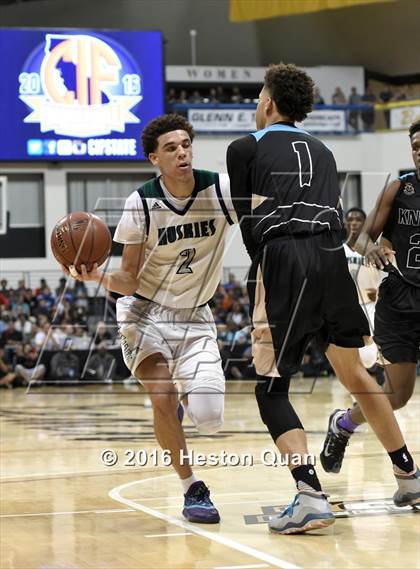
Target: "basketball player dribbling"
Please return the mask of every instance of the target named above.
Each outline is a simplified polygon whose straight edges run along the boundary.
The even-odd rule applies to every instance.
[[[183,515],[193,523],[219,523],[220,517],[210,498],[209,488],[194,475],[189,462],[181,457],[186,455],[186,442],[181,422],[185,410],[200,434],[213,434],[221,428],[223,422],[225,382],[217,342],[216,328],[208,303],[219,284],[225,236],[229,227],[236,219],[230,196],[229,179],[227,175],[192,168],[192,143],[194,135],[191,125],[180,115],[164,115],[150,122],[143,131],[142,142],[145,156],[160,170],[161,175],[145,184],[129,196],[113,239],[124,245],[120,270],[104,273],[96,267],[88,274],[84,266],[76,279],[96,281],[109,290],[125,295],[117,301],[117,315],[124,360],[131,372],[144,386],[152,401],[155,435],[161,448],[170,451],[172,464],[180,479],[184,494]]]
[[[410,126],[409,134],[415,171],[391,182],[380,195],[375,207],[369,215],[356,244],[356,249],[368,259],[376,268],[387,270],[389,274],[380,285],[374,325],[375,341],[379,348],[381,361],[385,364],[386,379],[383,388],[394,410],[406,406],[414,390],[420,343],[420,133],[420,118]],[[361,406],[357,405],[347,411],[336,409],[330,417],[328,431],[321,457],[324,469],[329,472],[339,472],[350,437],[358,426],[366,421]],[[402,466],[394,464],[394,471],[401,488],[407,489],[395,495],[393,500],[397,506],[414,505],[420,503],[420,472],[408,457]],[[379,246],[375,241],[383,234]],[[391,263],[395,253],[395,266]]]
[[[298,491],[292,503],[283,512],[269,518],[269,530],[278,534],[299,533],[324,527],[334,522],[334,517],[313,465],[305,463],[308,450],[305,432],[288,396],[291,375],[298,370],[307,344],[318,333],[328,346],[326,354],[340,381],[355,397],[380,441],[387,451],[395,468],[407,474],[407,478],[397,477],[398,489],[394,499],[396,503],[411,501],[412,495],[420,491],[420,480],[410,478],[415,468],[413,459],[408,451],[389,402],[375,381],[369,375],[360,360],[358,348],[363,346],[370,334],[368,322],[359,304],[356,289],[349,272],[341,243],[343,224],[337,170],[333,155],[324,144],[294,124],[303,121],[312,108],[314,83],[307,74],[293,65],[271,65],[266,73],[256,112],[257,132],[234,141],[228,148],[227,163],[233,202],[240,221],[243,240],[252,260],[248,281],[253,325],[253,353],[257,376],[256,396],[261,417],[282,455],[301,455],[301,465],[291,463],[289,467]]]

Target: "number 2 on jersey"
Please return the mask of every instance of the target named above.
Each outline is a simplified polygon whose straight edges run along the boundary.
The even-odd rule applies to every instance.
[[[407,268],[420,269],[420,234],[418,233],[411,236],[409,242],[413,246],[408,250],[407,261]]]
[[[189,274],[193,273],[193,271],[190,266],[193,260],[196,253],[196,249],[194,248],[189,248],[191,249],[186,249],[180,252],[179,256],[184,257],[185,257],[185,261],[184,259],[176,272],[176,274]]]
[[[292,143],[294,151],[297,155],[299,167],[299,182],[301,189],[305,186],[311,187],[312,175],[313,175],[312,160],[310,152],[308,145],[306,141],[296,141]]]

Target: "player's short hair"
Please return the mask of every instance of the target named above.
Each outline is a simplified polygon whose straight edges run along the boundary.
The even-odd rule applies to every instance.
[[[364,210],[358,207],[353,207],[348,210],[347,211],[345,215],[346,221],[350,213],[355,212],[360,213],[363,217],[365,220],[367,216]]]
[[[148,123],[144,129],[141,137],[143,152],[147,158],[151,152],[152,153],[156,151],[158,144],[158,137],[166,133],[176,130],[183,130],[187,132],[192,142],[194,138],[194,131],[192,126],[183,116],[176,114],[166,114],[157,117]]]
[[[417,119],[410,125],[409,130],[409,137],[411,138],[416,132],[420,131],[420,117]]]
[[[310,76],[304,71],[293,64],[287,64],[281,63],[270,65],[265,74],[264,84],[276,105],[279,112],[288,117],[294,122],[299,122],[305,119],[307,115],[312,109],[314,101],[313,90],[314,92],[314,83]]]

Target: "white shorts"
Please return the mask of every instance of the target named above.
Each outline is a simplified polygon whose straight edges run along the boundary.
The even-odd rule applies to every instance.
[[[208,388],[224,393],[225,389],[225,381],[220,354],[217,343],[217,332],[212,313],[208,305],[191,309],[172,309],[150,301],[138,299],[132,296],[126,296],[117,300],[117,317],[124,362],[133,374],[141,362],[150,355],[160,353],[167,360],[173,381],[177,383],[180,394],[185,394],[199,389],[204,392]],[[147,386],[147,379],[142,382]]]
[[[376,345],[373,341],[372,343],[365,346],[359,349],[359,354],[363,364],[366,369],[370,369],[377,362],[378,354],[378,350]],[[370,330],[371,335],[373,336],[374,321],[375,315],[375,302],[369,302],[371,303],[361,304],[361,305],[369,322]]]

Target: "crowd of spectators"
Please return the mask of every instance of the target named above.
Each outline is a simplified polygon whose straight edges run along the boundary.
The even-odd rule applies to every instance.
[[[314,89],[314,102],[316,106],[331,105],[364,105],[365,109],[352,109],[348,111],[348,120],[350,128],[355,131],[372,131],[375,123],[375,104],[384,103],[400,102],[420,99],[420,85],[411,85],[393,86],[387,84],[375,93],[370,83],[368,83],[364,92],[360,94],[356,87],[351,87],[350,93],[346,94],[339,85],[335,88],[330,101],[326,101],[317,85]],[[169,107],[174,104],[227,104],[258,103],[258,91],[248,88],[245,94],[236,86],[227,88],[220,86],[204,89],[181,89],[169,88],[166,99]],[[390,128],[390,109],[383,109],[383,114],[386,128]]]
[[[6,278],[0,282],[0,386],[12,387],[18,385],[41,382],[48,370],[48,377],[56,380],[73,379],[80,377],[80,361],[75,352],[86,350],[93,344],[96,348],[96,352],[90,359],[86,371],[86,376],[110,378],[114,364],[110,361],[105,348],[115,344],[115,336],[103,322],[96,323],[92,331],[89,321],[91,314],[88,292],[84,283],[76,281],[71,288],[66,285],[66,279],[62,277],[54,292],[45,279],[41,279],[38,287],[32,290],[21,280],[16,288],[10,287]],[[48,369],[40,355],[55,352],[48,360]]]
[[[102,321],[92,320],[91,303],[84,283],[75,281],[72,287],[68,287],[65,278],[61,278],[54,291],[43,278],[35,290],[28,288],[22,280],[15,289],[10,287],[4,278],[0,283],[0,386],[7,387],[42,384],[43,380],[74,381],[80,378],[83,370],[83,380],[110,381],[116,376],[116,359],[111,352],[120,350],[115,322],[106,324]],[[252,365],[251,342],[251,324],[249,314],[249,302],[246,288],[231,273],[227,282],[219,286],[210,304],[218,331],[218,342],[226,378],[253,378],[255,373]],[[315,374],[327,374],[331,371],[324,356],[311,346],[301,368],[306,377]],[[79,354],[89,351],[88,361]]]

